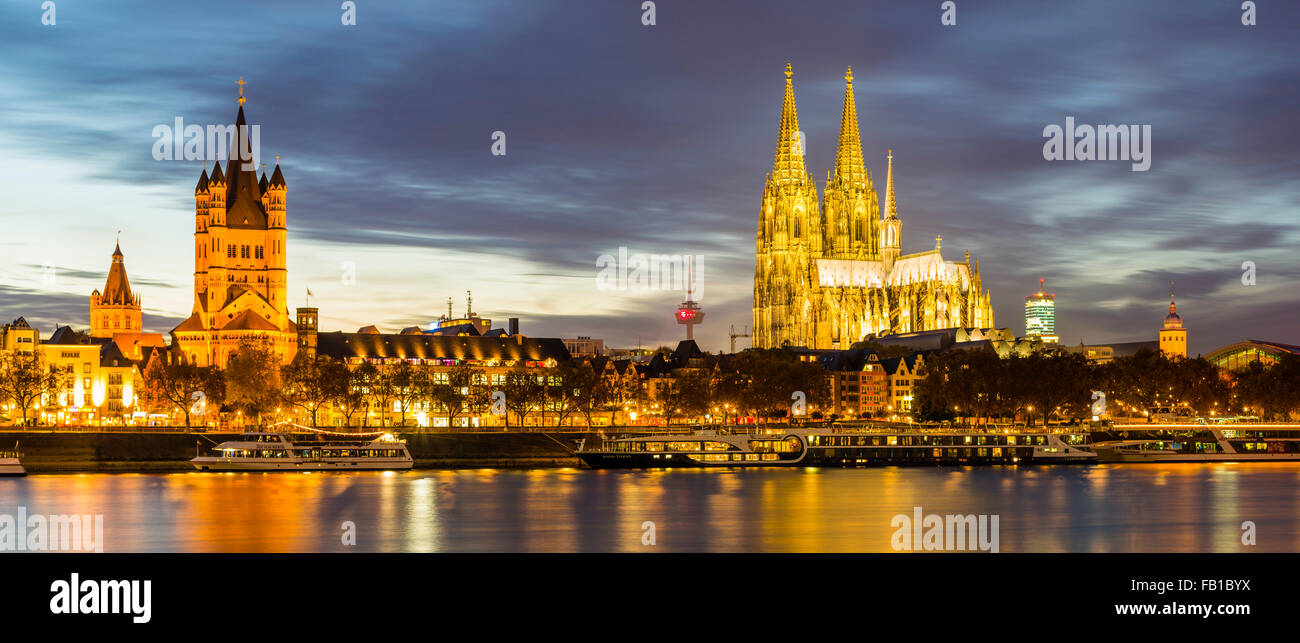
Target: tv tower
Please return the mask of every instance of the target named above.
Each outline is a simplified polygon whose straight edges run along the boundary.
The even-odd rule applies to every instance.
[[[679,306],[676,312],[676,317],[678,325],[686,325],[686,339],[693,342],[693,327],[702,322],[705,314],[697,302],[692,299],[692,290],[688,288],[686,299]]]

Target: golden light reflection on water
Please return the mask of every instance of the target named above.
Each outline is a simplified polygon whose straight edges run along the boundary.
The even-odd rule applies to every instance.
[[[424,471],[397,473],[246,473],[42,475],[0,481],[0,513],[14,514],[20,504],[30,513],[105,514],[106,551],[283,552],[296,551],[513,551],[526,552],[617,551],[822,552],[891,551],[892,518],[920,506],[925,514],[998,514],[1002,551],[1162,552],[1300,551],[1300,463],[1249,463],[1024,467],[595,471],[573,469]],[[1257,524],[1258,544],[1252,548],[1240,544],[1242,521]],[[357,546],[342,544],[343,522],[356,524]],[[655,523],[655,545],[643,545],[644,522]]]

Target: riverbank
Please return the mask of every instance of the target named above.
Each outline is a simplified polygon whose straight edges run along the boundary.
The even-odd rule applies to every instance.
[[[138,431],[127,432],[0,430],[0,445],[17,442],[23,454],[22,462],[29,474],[54,473],[163,473],[193,471],[189,460],[199,454],[209,453],[211,448],[220,442],[237,438],[237,433],[201,433],[178,431]],[[417,468],[518,468],[577,467],[582,463],[574,454],[579,440],[599,441],[599,435],[592,431],[513,432],[398,433],[405,440]]]

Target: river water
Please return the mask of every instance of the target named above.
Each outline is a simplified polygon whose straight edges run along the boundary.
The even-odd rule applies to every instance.
[[[98,514],[103,516],[104,552],[331,552],[354,551],[449,552],[891,552],[892,518],[921,507],[924,514],[997,514],[1001,552],[1300,552],[1300,463],[1254,463],[920,468],[603,471],[567,469],[507,470],[429,470],[400,473],[223,473],[35,475],[19,479],[0,479],[0,517],[19,514]],[[1244,521],[1254,522],[1255,546],[1242,545]]]

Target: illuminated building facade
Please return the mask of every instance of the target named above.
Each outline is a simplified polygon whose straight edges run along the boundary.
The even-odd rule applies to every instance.
[[[251,150],[244,111],[242,85],[233,143],[224,173],[219,162],[210,175],[204,170],[195,189],[196,215],[195,238],[194,301],[192,315],[173,330],[173,343],[195,364],[223,366],[244,338],[267,338],[285,363],[291,360],[297,348],[297,331],[289,315],[286,291],[287,275],[286,181],[277,162],[269,182],[264,173],[260,182],[251,161],[240,160],[238,150]]]
[[[547,378],[558,384],[553,368],[572,359],[563,341],[557,338],[534,338],[521,335],[505,336],[447,335],[367,332],[349,333],[338,332],[320,333],[304,326],[302,346],[313,346],[315,353],[344,363],[353,368],[369,363],[377,366],[404,363],[427,368],[433,383],[447,383],[450,371],[459,366],[472,366],[475,370],[470,386],[481,391],[502,390],[512,369],[519,368],[533,369],[538,378]],[[423,400],[407,410],[408,420],[419,426],[447,427],[451,424],[464,427],[495,425],[503,419],[491,415],[486,404],[476,407],[468,398],[453,419],[429,400]],[[400,421],[401,411],[399,403],[393,399],[389,409],[367,400],[363,412],[372,426],[384,426]],[[538,417],[530,417],[524,423],[545,421],[545,413],[554,409],[543,403]],[[345,418],[331,411],[322,420],[342,426]],[[299,309],[299,323],[304,322],[303,309]]]
[[[1045,280],[1040,278],[1040,287],[1038,291],[1025,297],[1025,336],[1038,338],[1045,342],[1052,343],[1059,343],[1059,338],[1055,330],[1055,309],[1054,294],[1045,292]]]
[[[124,264],[124,257],[119,244],[115,247],[108,276],[103,291],[95,290],[90,296],[90,336],[98,338],[109,338],[119,332],[140,332],[142,328],[142,316],[139,296],[132,293]]]
[[[1187,357],[1187,330],[1183,325],[1182,318],[1178,315],[1174,299],[1173,286],[1171,281],[1171,295],[1168,314],[1164,320],[1163,326],[1159,333],[1159,343],[1161,352],[1167,356],[1171,357],[1175,356],[1185,358]]]
[[[1205,358],[1219,368],[1234,371],[1246,369],[1253,363],[1257,362],[1266,367],[1272,366],[1288,355],[1295,356],[1300,356],[1300,346],[1280,343],[1249,339],[1222,347],[1208,353]]]
[[[792,345],[819,349],[846,348],[869,334],[879,335],[958,327],[991,327],[995,321],[988,293],[982,289],[978,265],[966,254],[964,261],[944,261],[939,238],[933,250],[901,255],[901,224],[894,191],[891,150],[883,218],[872,176],[865,168],[853,92],[851,68],[847,73],[839,141],[833,170],[829,173],[824,198],[819,201],[818,189],[805,164],[803,135],[799,128],[790,67],[787,63],[785,90],[773,171],[766,178],[757,229],[753,308],[753,347],[770,348]]]

